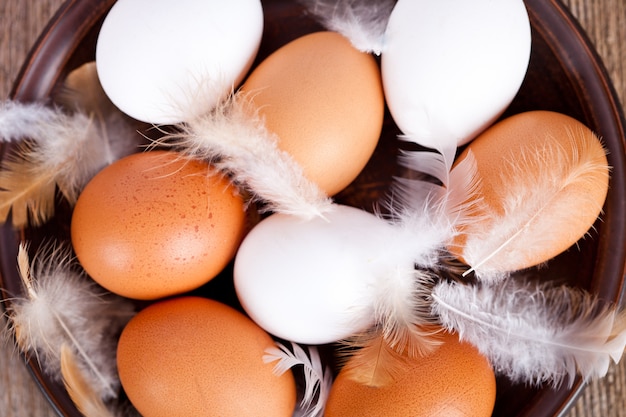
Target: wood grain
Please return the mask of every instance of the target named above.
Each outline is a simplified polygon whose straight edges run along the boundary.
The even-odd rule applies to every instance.
[[[0,99],[5,99],[8,95],[12,84],[29,49],[63,0],[0,0]],[[602,58],[616,89],[622,103],[626,101],[626,0],[563,0],[580,22]],[[0,414],[5,417],[54,417],[56,414],[39,391],[12,345],[8,341],[0,342]],[[620,365],[612,368],[607,376],[601,381],[593,382],[588,385],[567,415],[567,417],[626,417],[626,361],[622,361]]]
[[[12,85],[30,48],[54,13],[62,4],[64,0],[0,0],[0,99],[5,99],[8,95]],[[13,346],[7,341],[0,338],[0,415],[7,417],[53,417],[57,416],[37,387]]]

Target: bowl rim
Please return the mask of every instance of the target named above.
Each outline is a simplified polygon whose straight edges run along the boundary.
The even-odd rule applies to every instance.
[[[573,15],[560,0],[525,0],[531,23],[552,46],[557,39],[564,47],[552,51],[566,68],[569,77],[585,79],[584,83],[571,83],[579,88],[578,94],[595,103],[600,103],[600,107],[592,109],[584,107],[585,115],[601,127],[600,136],[616,138],[611,144],[618,146],[609,156],[614,161],[612,165],[622,167],[626,166],[626,125],[623,109],[607,70],[589,38]],[[68,61],[97,20],[114,4],[116,0],[67,0],[52,17],[27,55],[10,93],[10,98],[26,102],[47,99]],[[614,216],[611,230],[598,249],[601,259],[597,260],[601,274],[606,265],[623,271],[621,280],[607,287],[592,286],[591,290],[602,298],[622,304],[626,291],[624,287],[626,250],[623,244],[623,238],[626,234],[626,217]],[[564,416],[574,404],[586,384],[578,377],[572,387],[564,387],[553,391],[543,390],[535,397],[536,401],[522,411],[522,415],[532,416],[543,415],[548,411],[550,416]],[[35,360],[22,355],[29,372],[45,397],[58,415],[64,417],[81,416],[65,391],[49,384]],[[626,175],[612,175],[612,187],[622,193],[610,193],[606,203],[617,213],[626,213],[626,199],[622,196],[626,187]],[[15,259],[20,232],[9,233],[5,231],[0,237],[0,250],[6,259]],[[8,266],[0,266],[0,286],[4,287],[3,278],[8,271]]]
[[[96,21],[114,4],[116,0],[66,0],[57,10],[45,26],[28,52],[9,93],[9,98],[22,102],[47,101],[57,80],[63,75],[62,70]],[[39,390],[57,415],[61,417],[78,417],[82,416],[66,391],[56,384],[51,384],[48,376],[46,376],[35,359],[17,350],[24,362],[28,371]],[[24,233],[20,231],[10,231],[11,227],[3,224],[0,236],[0,251],[5,259],[17,259],[17,243]],[[7,299],[4,277],[10,267],[0,264],[0,289],[3,301]],[[2,309],[6,311],[6,303],[2,301]],[[73,36],[66,36],[69,32]]]
[[[601,139],[612,138],[611,144],[617,146],[607,156],[611,165],[614,170],[611,175],[611,189],[617,191],[608,195],[605,207],[610,206],[617,213],[626,213],[626,175],[615,175],[625,172],[623,167],[626,162],[626,122],[624,110],[608,72],[593,44],[580,24],[560,0],[523,0],[528,4],[534,5],[535,11],[529,9],[531,20],[536,22],[535,29],[540,32],[545,39],[557,40],[565,43],[562,48],[552,50],[566,68],[570,79],[584,79],[584,83],[571,83],[580,90],[578,94],[599,107],[583,107],[585,115],[597,128],[595,132]],[[613,229],[610,233],[610,237],[598,251],[605,256],[597,263],[619,266],[622,272],[622,279],[611,287],[593,287],[589,289],[601,298],[620,304],[624,303],[626,294],[626,246],[622,244],[626,231],[626,217],[616,216],[611,219]],[[573,38],[564,36],[565,33],[574,34]],[[573,51],[584,51],[583,55]],[[546,13],[537,13],[539,9]]]
[[[626,163],[626,123],[623,109],[606,67],[590,39],[580,24],[563,3],[559,0],[525,0],[532,26],[547,42],[553,53],[565,68],[570,80],[586,80],[570,83],[579,90],[577,95],[582,96],[600,107],[582,106],[586,117],[593,121],[600,138],[614,138],[610,143],[616,147],[608,156],[610,164],[621,172],[612,171],[611,180],[611,189],[616,191],[608,195],[604,207],[611,207],[611,213],[626,213],[626,208],[624,163]],[[624,216],[613,215],[611,221],[611,228],[600,241],[597,252],[598,256],[594,269],[594,276],[605,276],[608,270],[621,271],[621,279],[610,282],[609,286],[599,286],[596,279],[592,281],[590,290],[600,298],[619,305],[624,304],[626,272],[626,248],[622,241],[626,233],[626,220]],[[564,386],[555,390],[543,390],[535,396],[533,403],[524,408],[522,415],[529,416],[537,416],[549,410],[551,416],[564,417],[573,406],[587,384],[578,376],[571,387]],[[558,39],[561,47],[557,49],[553,47]]]

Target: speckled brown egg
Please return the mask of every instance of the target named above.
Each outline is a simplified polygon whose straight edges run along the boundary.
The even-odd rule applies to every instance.
[[[609,169],[605,150],[599,138],[583,123],[567,115],[550,111],[529,111],[506,118],[488,129],[471,142],[459,157],[455,169],[469,157],[475,161],[479,186],[471,207],[470,219],[452,245],[451,251],[479,272],[508,272],[523,269],[546,262],[571,247],[588,232],[601,213],[609,185]]]
[[[138,313],[125,327],[118,343],[117,356],[118,370],[122,385],[131,402],[143,417],[199,417],[206,416],[235,417],[251,416],[260,417],[291,417],[296,404],[296,387],[292,373],[288,371],[279,376],[273,372],[273,364],[263,362],[264,351],[275,344],[271,337],[244,315],[230,307],[216,301],[198,297],[179,297],[154,303]]]
[[[393,382],[380,387],[372,387],[358,383],[350,379],[345,372],[341,371],[332,386],[327,403],[325,417],[431,417],[435,416],[474,417],[487,417],[491,415],[495,404],[496,383],[494,373],[488,361],[472,345],[459,341],[457,336],[450,333],[443,335],[443,344],[432,354],[414,359],[406,358],[405,368],[398,372]]]
[[[197,288],[215,277],[231,261],[242,238],[245,225],[244,203],[236,188],[218,172],[202,161],[184,159],[170,151],[153,151],[134,154],[118,161],[105,168],[89,182],[79,197],[73,213],[71,225],[71,240],[79,262],[93,279],[108,290],[127,297],[138,299],[154,299],[181,293]]]
[[[334,195],[351,183],[362,170],[374,151],[381,133],[384,113],[384,100],[380,70],[376,61],[371,55],[356,50],[347,39],[337,33],[324,31],[305,35],[281,47],[259,64],[250,74],[241,89],[251,95],[253,104],[265,120],[266,128],[277,137],[279,148],[291,155],[302,168],[306,177],[315,183],[329,195]]]

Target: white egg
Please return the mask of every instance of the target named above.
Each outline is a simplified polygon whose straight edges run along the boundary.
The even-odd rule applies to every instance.
[[[258,51],[263,31],[263,10],[259,0],[118,0],[106,16],[98,36],[96,47],[96,62],[98,75],[105,93],[120,110],[137,120],[157,124],[177,123],[209,110],[241,81],[249,69]]]
[[[234,279],[237,295],[244,309],[255,322],[271,334],[295,342],[309,344],[320,344],[333,342],[347,337],[370,326],[373,319],[372,305],[374,296],[373,287],[375,279],[385,270],[387,261],[380,246],[390,239],[391,225],[370,213],[351,207],[338,205],[323,219],[303,220],[296,217],[282,214],[273,214],[256,225],[244,240],[235,259]]]
[[[380,59],[385,94],[392,117],[402,132],[421,145],[438,149],[439,142],[465,144],[494,121],[508,106],[518,91],[525,76],[530,58],[531,40],[530,22],[523,0],[399,0],[392,11],[385,35],[385,48]]]

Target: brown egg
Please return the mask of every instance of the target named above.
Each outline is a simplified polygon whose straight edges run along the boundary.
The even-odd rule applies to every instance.
[[[293,374],[289,371],[279,376],[273,372],[273,364],[263,362],[264,351],[275,344],[271,337],[245,316],[230,307],[215,301],[198,297],[181,297],[155,303],[141,311],[127,324],[120,337],[117,352],[118,371],[122,385],[131,402],[143,417],[193,417],[208,416],[233,417],[251,416],[262,417],[291,417],[295,407],[296,389]]]
[[[406,358],[407,364],[392,383],[381,387],[372,387],[360,384],[348,378],[344,372],[340,372],[332,386],[326,406],[325,417],[407,417],[459,416],[486,417],[491,416],[495,402],[496,384],[494,372],[488,362],[472,345],[459,341],[456,335],[447,333],[443,336],[443,344],[432,354],[414,359]]]
[[[455,255],[478,271],[495,272],[509,272],[541,264],[568,249],[588,232],[600,214],[608,191],[609,170],[605,151],[600,141],[589,128],[573,118],[560,113],[545,111],[531,111],[509,117],[488,129],[474,140],[459,157],[456,166],[471,154],[477,165],[479,185],[472,222],[464,228],[450,249]]]
[[[252,94],[254,104],[265,119],[267,129],[278,137],[278,147],[289,153],[302,168],[306,176],[329,195],[334,195],[352,182],[365,166],[376,146],[381,132],[384,113],[384,101],[380,71],[377,63],[371,55],[357,51],[346,38],[334,32],[318,32],[306,35],[291,42],[276,51],[262,62],[251,73],[241,89]]]
[[[204,162],[181,159],[175,152],[155,151],[135,154],[117,161],[104,169],[89,182],[79,197],[74,210],[71,225],[71,240],[79,262],[93,279],[112,292],[135,299],[155,299],[195,289],[215,277],[232,259],[243,236],[245,221],[244,202],[228,180]]]

